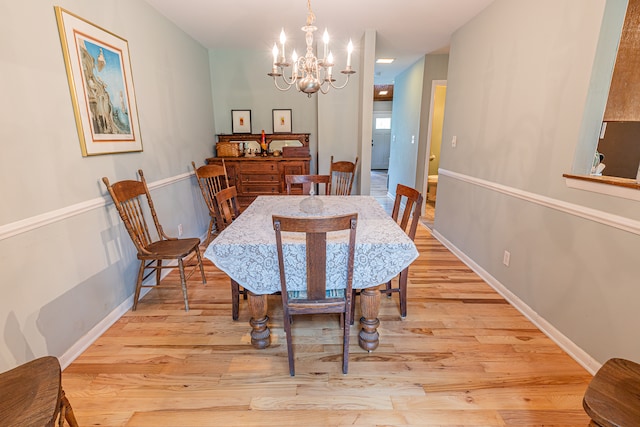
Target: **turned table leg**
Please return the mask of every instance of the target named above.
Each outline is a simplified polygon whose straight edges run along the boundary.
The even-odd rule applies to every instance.
[[[248,301],[251,314],[250,324],[252,328],[251,335],[251,342],[254,347],[258,349],[264,349],[270,345],[270,331],[267,325],[269,319],[267,315],[267,295],[258,295],[248,291]]]
[[[360,296],[362,315],[360,322],[362,328],[359,334],[359,344],[361,348],[370,352],[376,349],[379,343],[379,335],[377,328],[380,323],[378,316],[380,301],[380,293],[377,286],[361,290]]]

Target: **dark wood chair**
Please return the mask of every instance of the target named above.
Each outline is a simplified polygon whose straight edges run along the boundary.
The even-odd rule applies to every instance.
[[[235,185],[221,190],[215,194],[217,222],[221,231],[231,224],[240,214],[237,198],[237,191]],[[247,297],[247,291],[243,288],[234,280],[230,278],[232,301],[232,319],[236,321],[239,317],[239,300],[241,294],[246,301]]]
[[[415,237],[423,203],[423,197],[420,192],[410,187],[398,183],[396,190],[396,195],[392,212],[392,217],[395,221],[399,221],[400,226],[413,242]],[[386,294],[390,297],[392,292],[399,293],[401,317],[406,317],[407,313],[407,284],[409,267],[406,268],[400,272],[398,280],[398,287],[392,287],[392,281],[387,282],[385,289],[380,291]],[[399,214],[403,205],[402,215]]]
[[[314,194],[321,194],[319,185],[324,183],[325,195],[329,195],[331,190],[331,175],[286,175],[285,180],[287,193],[288,195],[292,194],[293,185],[301,186],[303,195],[309,195],[313,184]]]
[[[341,161],[333,162],[333,156],[331,156],[330,170],[329,174],[331,178],[331,184],[330,193],[337,195],[350,195],[358,164],[358,157],[356,157],[355,162],[345,161]]]
[[[410,187],[398,184],[396,190],[396,195],[392,212],[392,217],[400,226],[413,241],[414,241],[422,208],[423,198],[420,192]],[[405,318],[407,314],[407,291],[408,273],[409,267],[407,267],[398,275],[398,286],[394,287],[392,281],[387,282],[384,288],[379,291],[385,294],[389,297],[395,292],[399,293],[401,318]],[[355,305],[352,308],[351,321],[353,324]],[[403,206],[402,215],[400,215],[400,211]]]
[[[640,426],[640,364],[628,360],[617,358],[612,358],[605,363],[594,376],[585,393],[583,400],[583,408],[592,420],[590,426],[612,427],[631,426]]]
[[[26,363],[0,374],[0,424],[8,426],[40,426],[53,427],[57,425],[63,426],[65,420],[72,427],[78,427],[74,413],[61,385],[61,369],[58,359],[52,356],[45,356]]]
[[[106,177],[102,178],[113,200],[115,206],[138,252],[137,257],[140,261],[132,310],[136,310],[138,301],[142,287],[153,287],[160,284],[162,269],[174,268],[174,266],[163,265],[163,260],[173,260],[177,261],[180,274],[185,310],[189,310],[186,282],[199,266],[202,278],[202,283],[206,283],[205,275],[199,248],[200,242],[199,238],[187,238],[181,239],[170,237],[165,234],[157,216],[142,170],[138,170],[140,181],[134,180],[124,180],[111,184]],[[143,285],[143,281],[155,271],[156,275],[156,285]],[[156,236],[151,236],[149,222],[155,226]],[[185,258],[187,258],[186,264],[194,267],[185,275]],[[152,216],[152,221],[147,220],[148,215]],[[194,258],[198,260],[195,264],[191,262]],[[150,270],[146,277],[145,270]]]
[[[351,313],[353,272],[357,218],[357,213],[331,217],[289,217],[273,216],[273,222],[276,235],[277,250],[281,284],[281,293],[283,305],[283,315],[287,344],[289,367],[291,376],[295,375],[294,359],[291,324],[293,315],[340,313],[343,330],[343,374],[348,373],[349,341],[350,323],[347,316]],[[291,232],[306,233],[306,291],[289,291],[287,285],[287,275],[284,258],[282,232]],[[327,233],[342,230],[350,230],[348,242],[348,256],[344,265],[346,279],[346,283],[340,284],[338,289],[327,290]]]
[[[215,194],[224,189],[229,187],[229,183],[225,165],[223,159],[221,164],[207,164],[196,168],[195,162],[191,162],[204,200],[209,212],[210,220],[205,244],[209,244],[214,234],[214,230],[219,233],[220,227],[215,224],[218,218],[217,209],[217,205],[215,199]]]

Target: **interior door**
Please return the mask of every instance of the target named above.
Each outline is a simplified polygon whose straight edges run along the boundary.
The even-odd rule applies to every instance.
[[[373,111],[372,138],[371,169],[379,169],[386,170],[389,166],[390,147],[391,125],[391,112],[385,111]]]

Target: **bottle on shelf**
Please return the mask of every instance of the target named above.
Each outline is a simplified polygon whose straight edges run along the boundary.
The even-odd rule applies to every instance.
[[[262,130],[261,137],[261,144],[260,142],[262,156],[267,156],[268,154],[268,147],[266,143],[266,139],[265,132],[266,131]]]

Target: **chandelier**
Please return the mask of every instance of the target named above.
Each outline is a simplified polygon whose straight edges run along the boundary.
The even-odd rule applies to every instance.
[[[267,74],[273,78],[275,86],[282,91],[289,90],[294,84],[298,91],[305,93],[309,96],[319,91],[325,95],[330,88],[341,89],[347,85],[350,75],[355,73],[351,66],[351,56],[353,49],[353,45],[350,39],[347,50],[347,61],[346,68],[340,72],[346,75],[346,81],[341,86],[337,86],[333,77],[334,58],[329,48],[329,36],[326,28],[323,36],[324,54],[322,59],[315,57],[313,49],[313,33],[318,29],[313,24],[315,20],[315,16],[311,9],[310,0],[308,0],[308,12],[306,25],[301,28],[306,34],[306,55],[298,57],[294,49],[291,56],[291,63],[287,62],[285,55],[285,45],[286,37],[283,28],[280,35],[280,50],[275,42],[272,50],[273,56],[272,72]],[[285,69],[292,65],[293,66],[290,77],[285,76]],[[279,77],[284,87],[278,83]]]

